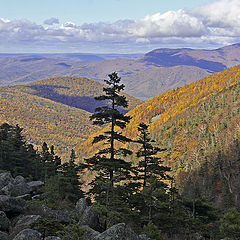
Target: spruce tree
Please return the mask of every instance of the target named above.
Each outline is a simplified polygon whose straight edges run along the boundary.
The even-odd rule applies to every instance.
[[[11,172],[14,176],[21,175],[25,177],[33,178],[33,167],[37,158],[36,152],[32,151],[32,145],[27,143],[22,134],[22,130],[18,125],[14,126],[5,123],[0,126],[0,169]]]
[[[161,179],[161,180],[169,178],[165,172],[170,171],[170,168],[162,165],[162,161],[160,157],[156,157],[158,153],[163,151],[166,149],[160,149],[160,148],[153,145],[155,141],[150,139],[150,135],[148,131],[149,126],[143,123],[140,123],[138,127],[139,134],[139,138],[136,142],[142,145],[141,146],[137,153],[137,157],[139,158],[138,167],[137,165],[138,176],[138,180],[142,181],[142,187],[148,186],[150,183],[149,181],[154,178]]]
[[[120,182],[125,180],[130,177],[130,170],[131,164],[125,161],[123,157],[133,153],[125,148],[116,148],[116,142],[126,143],[131,140],[121,134],[121,129],[125,128],[127,123],[130,121],[130,117],[123,114],[119,110],[120,107],[126,108],[128,104],[125,96],[120,95],[120,91],[124,90],[124,85],[120,83],[121,79],[115,71],[114,73],[108,75],[109,79],[104,81],[109,86],[103,88],[104,94],[95,98],[96,100],[105,101],[106,105],[101,107],[96,108],[95,113],[90,118],[94,124],[102,126],[109,124],[107,129],[104,133],[99,135],[94,138],[93,143],[103,142],[107,147],[99,151],[92,157],[86,160],[86,167],[90,170],[95,172],[96,176],[91,184],[92,188],[90,191],[94,196],[102,210],[105,214],[105,222],[103,228],[105,228],[115,222],[109,218],[113,218],[113,212],[117,213],[118,209],[121,204],[117,196],[119,192],[118,189]]]
[[[136,206],[140,214],[140,218],[142,219],[142,224],[148,224],[152,221],[156,226],[162,220],[170,213],[169,209],[170,200],[169,196],[166,191],[168,188],[166,181],[171,179],[166,173],[171,170],[169,167],[163,166],[161,158],[157,156],[158,153],[165,150],[153,145],[154,141],[150,137],[148,130],[148,125],[141,123],[138,128],[139,133],[139,137],[137,141],[141,146],[137,153],[137,157],[139,158],[139,162],[135,168],[135,172],[137,173],[137,181],[140,186],[140,191],[136,193],[136,197],[138,197],[138,202]],[[138,196],[139,193],[141,197]]]
[[[61,160],[54,152],[54,146],[51,146],[49,150],[49,148],[46,142],[44,142],[42,146],[42,150],[40,154],[41,158],[41,163],[43,167],[43,174],[42,178],[46,181],[48,177],[55,176],[57,173],[57,171],[61,164]]]
[[[75,163],[76,157],[75,151],[72,148],[71,152],[70,159],[69,161],[62,164],[60,168],[60,193],[63,199],[73,203],[76,203],[79,198],[83,197],[83,193],[80,188],[81,186],[80,187],[81,184],[79,180],[80,176],[78,175],[79,169],[80,171],[79,166]]]

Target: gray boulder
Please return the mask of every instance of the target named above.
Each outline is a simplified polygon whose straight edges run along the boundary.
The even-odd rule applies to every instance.
[[[44,205],[42,205],[42,207],[43,215],[49,217],[53,218],[58,221],[62,223],[69,223],[71,218],[70,215],[70,211],[66,210],[67,209],[59,210],[54,210]]]
[[[32,200],[32,198],[30,194],[23,194],[25,195],[17,196],[18,199],[28,200]]]
[[[29,194],[31,192],[31,188],[29,186],[26,182],[21,182],[17,184],[12,186],[9,190],[9,195],[12,196],[16,197],[17,196],[21,196],[27,194]]]
[[[14,179],[13,178],[9,172],[5,172],[7,173],[0,173],[0,190],[4,187],[10,183],[13,183]]]
[[[3,232],[0,231],[0,240],[8,240],[9,237],[7,233]]]
[[[60,240],[60,238],[55,236],[47,236],[49,237],[45,237],[44,240]]]
[[[22,183],[26,183],[26,181],[24,177],[20,176],[16,176],[13,183],[15,185]]]
[[[93,206],[89,206],[84,198],[80,198],[82,199],[79,199],[77,203],[76,202],[75,213],[77,218],[79,222],[79,225],[88,225],[89,227],[95,229],[93,230],[98,230],[99,228],[99,220],[96,214],[93,209]]]
[[[1,190],[2,194],[8,195],[10,196],[14,196],[14,197],[22,195],[27,194],[31,192],[31,189],[29,185],[27,184],[25,179],[21,176],[17,176],[16,178],[9,181]]]
[[[79,221],[79,224],[82,225],[88,225],[89,227],[95,229],[93,230],[98,230],[99,228],[99,220],[96,214],[93,209],[93,206],[89,206],[91,207],[87,207],[83,213]]]
[[[94,230],[88,226],[86,225],[82,226],[81,226],[84,230],[84,232],[83,239],[90,240],[94,240],[94,238],[100,234],[100,233]]]
[[[38,231],[31,229],[24,229],[24,230],[17,234],[13,239],[14,240],[42,240],[42,236],[41,233],[38,232]]]
[[[26,201],[20,198],[16,197],[7,196],[3,195],[0,195],[0,211],[11,212],[18,213],[22,213],[26,210],[28,205]]]
[[[21,216],[17,222],[15,226],[28,226],[32,224],[36,221],[42,216],[38,215],[24,215],[26,216]]]
[[[113,226],[102,233],[93,238],[95,239],[93,240],[139,240],[139,238],[133,230],[128,226],[124,223],[120,223]]]
[[[10,225],[10,221],[7,217],[5,213],[2,211],[0,211],[0,230],[7,231],[9,229]]]
[[[81,217],[84,212],[88,206],[86,200],[83,198],[81,198],[81,200],[80,198],[76,204],[75,210],[77,218],[78,218],[79,221]]]
[[[11,190],[14,186],[12,182],[9,182],[8,184],[1,189],[1,194],[8,195],[10,195],[10,192]]]
[[[44,182],[40,181],[32,181],[27,183],[31,190],[31,192],[33,192],[38,193],[40,189],[44,184]]]
[[[30,228],[32,224],[40,218],[40,216],[38,215],[27,215],[23,216],[19,216],[17,221],[15,225],[11,230],[10,238],[11,236],[12,238],[17,235],[17,234],[25,229]]]

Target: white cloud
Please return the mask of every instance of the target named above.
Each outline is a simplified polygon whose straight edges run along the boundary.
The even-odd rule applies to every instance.
[[[69,22],[59,25],[54,24],[60,21],[55,18],[51,18],[44,21],[47,27],[25,20],[9,20],[0,18],[0,42],[5,45],[20,44],[28,42],[28,46],[51,46],[65,48],[65,50],[72,48],[76,49],[97,46],[104,49],[109,48],[119,50],[120,47],[134,51],[135,45],[149,47],[175,46],[196,47],[212,47],[225,44],[229,44],[240,41],[240,0],[218,0],[206,5],[187,11],[181,9],[176,11],[169,11],[163,14],[157,13],[153,15],[148,15],[141,19],[137,20],[122,20],[112,23],[106,23],[102,22],[96,23],[86,23],[82,25],[78,25],[72,22]]]
[[[181,10],[175,11],[170,11],[163,14],[158,13],[150,16],[150,15],[146,16],[144,19],[137,21],[131,30],[132,34],[137,36],[146,37],[159,37],[178,36],[182,37],[195,36],[200,36],[206,33],[208,31],[203,24],[202,21],[180,9]]]
[[[48,18],[50,19],[46,19],[44,22],[44,24],[49,25],[59,24],[59,19],[55,18]]]
[[[216,28],[231,28],[240,27],[240,1],[238,0],[218,0],[220,1],[215,1],[207,5],[195,8],[192,12],[194,14],[200,19],[202,19],[202,20],[207,27]]]
[[[149,39],[145,38],[137,38],[136,41],[136,43],[150,43]]]

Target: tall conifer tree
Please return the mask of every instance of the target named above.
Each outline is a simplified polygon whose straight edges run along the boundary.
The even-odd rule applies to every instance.
[[[151,222],[157,225],[159,220],[165,218],[169,213],[169,196],[166,192],[168,187],[165,181],[170,179],[166,172],[170,171],[170,167],[163,166],[161,158],[156,155],[165,149],[153,146],[154,140],[151,140],[150,135],[148,131],[148,125],[141,123],[138,128],[139,133],[139,137],[137,141],[141,146],[137,154],[138,159],[139,157],[139,162],[135,169],[137,173],[137,179],[141,184],[142,188],[140,193],[142,197],[139,199],[137,207],[140,213],[143,223],[147,224]]]
[[[71,152],[70,159],[69,161],[62,164],[60,168],[60,175],[59,173],[60,179],[60,193],[63,198],[71,202],[76,203],[79,198],[83,197],[83,192],[82,192],[80,187],[81,184],[79,180],[80,176],[78,175],[79,169],[80,171],[79,166],[75,163],[76,157],[75,151],[72,148]]]
[[[103,206],[104,206],[106,211],[116,211],[119,203],[116,198],[117,192],[117,188],[122,180],[126,180],[130,175],[129,171],[131,166],[130,163],[126,162],[122,157],[132,153],[132,152],[124,148],[116,148],[116,142],[120,142],[124,143],[131,140],[121,134],[121,129],[125,128],[127,123],[131,120],[129,116],[124,116],[118,109],[122,107],[125,108],[129,105],[125,96],[120,95],[120,91],[124,90],[124,85],[119,83],[121,79],[115,71],[114,73],[108,75],[109,79],[104,81],[109,86],[103,88],[104,94],[95,98],[97,100],[106,102],[106,105],[101,107],[96,108],[95,113],[90,118],[94,124],[102,126],[109,124],[109,128],[104,133],[99,135],[94,138],[93,143],[97,143],[101,141],[106,142],[107,147],[99,151],[92,157],[86,160],[88,169],[96,172],[97,177],[91,182],[92,188],[90,191],[94,195],[96,200]],[[104,228],[109,225],[106,220]]]

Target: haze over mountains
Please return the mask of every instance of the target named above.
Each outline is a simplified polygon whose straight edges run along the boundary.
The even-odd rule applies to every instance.
[[[138,54],[134,55],[112,55],[72,54],[4,54],[0,55],[1,72],[0,75],[0,85],[19,84],[26,83],[45,78],[60,76],[76,76],[85,77],[102,82],[110,72],[117,71],[122,78],[123,83],[126,85],[126,91],[131,95],[141,99],[146,100],[165,92],[203,78],[213,73],[221,71],[240,63],[240,45],[236,44],[213,50],[175,49],[156,49],[140,57]]]

